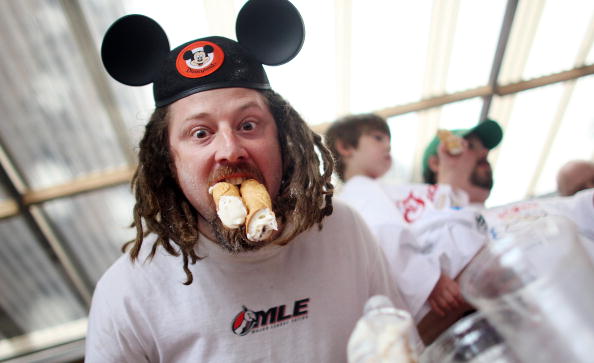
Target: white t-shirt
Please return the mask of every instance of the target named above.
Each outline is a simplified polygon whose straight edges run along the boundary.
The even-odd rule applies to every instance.
[[[389,268],[413,314],[414,319],[418,322],[430,309],[427,299],[442,272],[454,279],[487,240],[484,223],[479,213],[473,208],[461,208],[469,205],[468,196],[462,192],[455,192],[447,185],[414,184],[398,186],[385,184],[371,178],[359,175],[351,178],[343,185],[338,197],[358,211],[376,236],[390,264]]]
[[[120,258],[100,279],[93,296],[86,346],[86,362],[97,362],[345,362],[347,341],[369,297],[378,294],[387,295],[399,309],[406,307],[387,271],[385,258],[360,217],[340,202],[335,202],[333,214],[325,219],[322,230],[312,227],[284,246],[268,246],[258,251],[233,255],[221,249],[213,242],[200,238],[198,254],[206,257],[190,267],[195,281],[188,286],[182,284],[186,277],[182,269],[182,259],[168,254],[160,248],[152,261],[132,263],[127,255]],[[142,255],[146,256],[152,243],[144,243]]]

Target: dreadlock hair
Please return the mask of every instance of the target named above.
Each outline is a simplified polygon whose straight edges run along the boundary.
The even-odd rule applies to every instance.
[[[336,147],[336,143],[340,141],[347,147],[357,148],[361,136],[372,131],[378,131],[386,134],[391,138],[390,130],[386,120],[381,116],[371,113],[350,115],[337,119],[327,130],[325,134],[325,144],[330,150],[334,158],[336,171],[340,179],[344,182],[344,174],[346,166],[341,156]]]
[[[123,244],[122,251],[125,252],[131,245],[130,254],[132,261],[137,261],[145,237],[149,234],[156,234],[156,239],[147,258],[152,259],[160,245],[170,254],[176,256],[183,255],[183,269],[187,278],[184,285],[192,284],[193,276],[188,266],[201,259],[195,251],[200,233],[197,226],[198,213],[186,198],[176,181],[175,168],[169,151],[168,130],[168,115],[169,105],[155,110],[146,126],[144,135],[139,144],[139,163],[131,181],[131,185],[136,201],[133,211],[133,220],[131,227],[136,228],[136,238]],[[282,179],[279,194],[274,201],[274,209],[281,222],[285,227],[282,234],[274,243],[284,245],[300,233],[317,224],[321,230],[323,218],[331,214],[333,209],[332,198],[334,188],[330,180],[333,170],[333,162],[331,154],[323,144],[320,136],[312,131],[293,107],[279,95],[271,90],[258,91],[263,95],[276,122],[283,163]]]

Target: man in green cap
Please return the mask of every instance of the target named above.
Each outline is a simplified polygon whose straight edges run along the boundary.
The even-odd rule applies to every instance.
[[[449,185],[454,189],[464,191],[468,196],[471,204],[483,204],[488,197],[493,186],[492,170],[487,158],[489,152],[499,144],[503,136],[502,130],[497,122],[487,119],[471,129],[463,129],[449,130],[454,137],[461,138],[461,148],[457,150],[448,150],[446,143],[441,142],[439,137],[435,136],[425,150],[423,157],[422,173],[424,182],[428,184],[444,184]]]

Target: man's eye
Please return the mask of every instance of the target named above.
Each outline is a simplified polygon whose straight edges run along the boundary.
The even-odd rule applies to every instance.
[[[387,135],[376,133],[371,135],[373,139],[379,142],[389,141],[389,137],[388,139]]]
[[[246,122],[245,122],[241,125],[241,129],[244,131],[250,131],[254,129],[255,127],[255,123],[250,121]]]
[[[208,136],[208,132],[206,130],[202,129],[194,131],[193,136],[196,138],[200,139],[205,137]]]

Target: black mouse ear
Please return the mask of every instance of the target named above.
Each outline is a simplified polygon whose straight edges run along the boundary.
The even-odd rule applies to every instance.
[[[236,24],[236,35],[239,43],[248,50],[260,62],[267,65],[279,65],[287,62],[294,58],[300,51],[304,41],[305,31],[303,20],[299,12],[292,3],[287,0],[249,0],[239,12]]]
[[[118,81],[124,84],[132,86],[141,86],[153,82],[154,76],[169,53],[169,44],[166,34],[157,22],[146,16],[134,14],[122,17],[112,24],[104,36],[101,49],[101,55],[104,66],[109,74]]]

